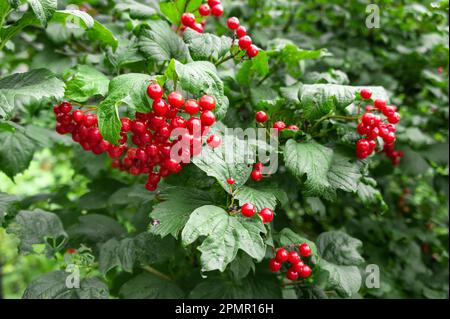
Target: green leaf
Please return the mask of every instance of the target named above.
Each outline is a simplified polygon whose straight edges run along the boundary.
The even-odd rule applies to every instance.
[[[6,193],[0,192],[0,228],[3,223],[5,216],[16,210],[16,207],[19,201],[19,199],[17,196],[8,194]]]
[[[160,197],[163,201],[154,206],[150,216],[158,222],[151,228],[153,233],[164,237],[170,234],[177,239],[179,233],[183,228],[188,220],[191,213],[199,207],[213,203],[213,199],[208,192],[203,191],[191,188],[175,187],[171,187],[161,191]]]
[[[153,17],[153,16],[157,15],[157,11],[152,7],[133,0],[123,0],[117,3],[116,3],[114,7],[113,12],[120,13],[125,12],[129,12],[130,17],[134,19],[142,19],[142,20]]]
[[[188,48],[181,38],[173,31],[167,23],[161,20],[152,20],[154,21],[149,21],[141,28],[139,36],[139,47],[144,56],[150,60],[157,63],[165,62],[174,59],[184,62],[190,59]]]
[[[181,17],[182,13],[187,12],[193,12],[197,10],[202,3],[202,0],[161,0],[160,3],[160,8],[161,12],[165,15],[170,22],[175,25],[179,25],[181,21]]]
[[[358,189],[358,185],[360,180],[362,176],[360,172],[362,162],[357,160],[353,158],[348,157],[337,151],[334,151],[331,166],[327,176],[330,183],[333,188],[338,189],[349,192],[356,192]]]
[[[1,147],[0,152],[0,170],[4,172],[8,176],[12,178],[27,169],[37,148],[36,141],[30,138],[23,129],[17,129],[13,132],[8,131],[0,132],[0,143]]]
[[[19,251],[23,254],[29,254],[34,252],[33,246],[39,244],[46,244],[46,253],[51,254],[62,249],[65,245],[68,239],[68,235],[64,230],[62,223],[59,217],[53,213],[48,212],[38,209],[31,211],[20,211],[15,217],[14,221],[8,226],[8,232],[15,234],[20,240]]]
[[[185,297],[184,292],[173,282],[162,279],[151,274],[146,273],[142,273],[128,281],[120,288],[119,294],[121,298],[128,299],[181,299]]]
[[[228,98],[224,95],[224,84],[218,75],[215,67],[212,63],[204,61],[200,61],[183,64],[175,60],[172,60],[167,69],[165,75],[174,81],[179,80],[182,89],[191,93],[197,97],[207,94],[214,96],[217,101],[217,105],[214,112],[218,120],[222,119],[226,114],[229,104]]]
[[[65,72],[64,77],[66,81],[66,87],[65,96],[69,99],[81,103],[86,102],[88,99],[97,95],[105,96],[108,92],[109,78],[95,68],[87,65],[77,65],[79,66]]]
[[[319,264],[322,269],[328,272],[328,286],[335,290],[341,296],[346,298],[351,297],[357,293],[361,287],[362,282],[362,278],[360,273],[358,267],[354,266],[346,266],[338,265],[330,263],[323,259],[321,259]]]
[[[219,37],[213,34],[207,33],[199,33],[189,28],[184,31],[184,39],[189,49],[191,55],[194,60],[209,60],[216,61],[224,56],[229,50],[232,44],[232,39],[228,37],[224,36]]]
[[[49,20],[51,19],[57,8],[57,0],[27,0],[36,16],[39,20],[42,26],[46,27],[47,25]]]
[[[269,72],[270,71],[269,66],[269,61],[267,53],[265,51],[261,50],[257,56],[251,59],[252,66],[252,70],[256,71],[260,76],[266,76]]]
[[[289,228],[285,228],[280,231],[279,236],[279,240],[280,244],[282,247],[292,245],[298,245],[303,243],[307,243],[310,247],[312,252],[311,256],[317,259],[318,255],[318,251],[316,246],[315,243],[295,233],[290,229]]]
[[[242,186],[236,193],[235,198],[239,201],[240,207],[245,203],[251,203],[255,205],[258,210],[260,210],[263,208],[269,208],[274,210],[277,204],[277,197],[274,192],[278,191],[276,187],[272,187],[269,185],[265,185],[261,186],[257,183],[254,187]]]
[[[187,245],[191,244],[202,235],[207,237],[198,248],[201,252],[201,262],[203,271],[219,270],[223,272],[229,263],[233,261],[239,249],[243,250],[250,256],[260,262],[265,257],[265,245],[260,233],[266,233],[264,226],[259,218],[245,219],[240,216],[231,216],[222,208],[216,206],[208,205],[196,209],[191,215],[182,233],[183,244]]]
[[[149,112],[150,108],[146,93],[146,89],[149,83],[152,78],[148,75],[136,73],[129,73],[114,78],[109,84],[109,91],[108,95],[99,105],[97,111],[99,127],[101,133],[104,139],[116,145],[120,137],[121,124],[118,109],[120,105],[125,104],[129,106],[132,110],[145,113]]]
[[[357,195],[361,200],[363,204],[367,207],[374,207],[374,204],[380,206],[383,211],[387,210],[388,208],[387,204],[386,204],[380,191],[374,187],[377,185],[376,180],[369,178],[363,178],[358,185]]]
[[[362,242],[358,239],[354,238],[343,232],[337,231],[331,231],[320,234],[316,241],[321,257],[334,264],[347,266],[352,265],[359,265],[364,262],[364,258],[360,254],[358,250],[360,250],[362,246]]]
[[[140,53],[138,45],[138,39],[135,37],[131,37],[131,39],[125,36],[119,36],[119,44],[116,51],[109,47],[106,51],[106,55],[110,63],[118,70],[123,67],[130,64],[141,62],[145,61],[145,57]]]
[[[286,144],[284,152],[284,158],[286,166],[292,173],[294,175],[299,178],[306,177],[304,193],[308,196],[322,196],[329,197],[330,189],[331,185],[328,179],[328,172],[331,166],[334,151],[314,141],[304,142],[297,142],[291,139]]]
[[[72,226],[67,230],[70,236],[71,240],[85,241],[94,242],[92,243],[104,242],[112,238],[118,238],[125,233],[125,229],[116,221],[110,217],[102,215],[94,214],[89,214],[91,215],[86,215],[79,218],[79,223]]]
[[[68,288],[66,282],[70,280],[69,276],[74,275],[63,271],[54,271],[42,275],[36,279],[32,281],[25,291],[22,298],[25,299],[109,299],[109,291],[107,285],[99,279],[95,277],[80,280],[80,288]]]
[[[232,275],[235,280],[241,280],[246,277],[252,270],[255,271],[255,265],[253,260],[250,256],[245,253],[241,251],[239,251],[236,257],[230,265],[230,271]]]
[[[18,73],[0,79],[0,117],[8,117],[15,108],[33,101],[48,98],[61,99],[64,95],[64,83],[60,80],[51,71],[44,69],[38,69],[23,73]]]

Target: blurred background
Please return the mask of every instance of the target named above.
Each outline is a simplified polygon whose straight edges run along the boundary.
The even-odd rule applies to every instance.
[[[227,9],[226,16],[236,15],[249,26],[258,44],[263,48],[265,42],[281,34],[301,48],[309,49],[326,48],[332,55],[315,61],[313,66],[304,64],[308,71],[302,79],[305,83],[368,84],[385,86],[393,95],[395,104],[406,107],[402,113],[405,129],[398,136],[406,155],[398,168],[380,164],[374,168],[373,174],[381,188],[384,201],[389,209],[385,214],[371,214],[346,206],[346,195],[339,202],[332,205],[320,202],[307,204],[294,202],[288,214],[301,216],[297,220],[301,227],[314,229],[318,225],[342,224],[364,243],[364,253],[373,262],[383,266],[382,289],[361,292],[367,298],[448,298],[448,61],[449,48],[448,1],[376,1],[380,13],[379,27],[375,31],[364,26],[371,11],[365,12],[370,1],[356,0],[307,0],[299,1],[277,0],[249,0],[245,1],[222,1]],[[88,179],[76,171],[83,160],[71,148],[64,146],[65,138],[51,137],[60,139],[58,146],[49,142],[49,146],[36,153],[29,168],[12,180],[0,172],[0,191],[26,197],[33,201],[35,196],[60,196],[62,184],[69,191],[68,198],[77,198],[88,192]],[[89,47],[89,42],[72,45],[68,51],[61,48],[81,36],[63,27],[50,25],[46,31],[38,33],[32,28],[24,30],[9,49],[15,54],[0,53],[0,76],[23,71],[43,65],[58,73],[72,66],[80,60],[95,63],[100,60],[102,55]],[[39,255],[18,256],[16,238],[0,227],[0,296],[6,298],[20,298],[29,282],[38,275],[58,268],[58,262]],[[122,13],[114,8],[122,1],[60,1],[59,6],[75,5],[88,12],[114,31],[114,18]],[[123,47],[114,57],[117,61],[127,53]],[[226,31],[219,25],[208,25],[206,30],[218,27],[219,33]],[[92,173],[99,169],[93,161],[88,168]],[[139,1],[155,6],[155,1]]]

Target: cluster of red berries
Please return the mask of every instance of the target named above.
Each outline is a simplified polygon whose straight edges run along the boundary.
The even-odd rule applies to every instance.
[[[359,124],[357,126],[357,130],[360,135],[365,136],[365,138],[358,140],[356,144],[356,154],[359,159],[364,159],[371,155],[374,152],[377,145],[376,139],[379,137],[385,142],[385,149],[393,149],[396,138],[396,129],[395,125],[400,121],[400,115],[397,111],[397,107],[393,105],[387,105],[386,101],[381,99],[376,99],[373,105],[368,105],[359,120]],[[370,100],[372,96],[372,92],[367,89],[362,89],[360,92],[361,97],[365,100]],[[402,153],[393,151],[389,153],[394,162],[398,162],[398,159]],[[384,115],[387,121],[385,122],[381,115]]]
[[[196,22],[196,16],[192,13],[184,12],[181,17],[181,22],[183,26],[180,31],[184,31],[188,27],[195,31],[199,33],[203,33],[204,27],[206,24],[206,20],[201,20],[200,22]],[[200,15],[203,17],[209,16],[211,14],[214,16],[219,17],[223,15],[224,9],[222,5],[220,0],[209,0],[207,4],[202,4],[198,10]]]
[[[251,203],[244,203],[246,204],[242,205],[241,210],[242,215],[248,218],[252,217],[255,215],[256,211],[256,206]],[[274,212],[270,209],[268,208],[264,208],[260,210],[258,214],[264,223],[269,223],[273,220],[274,216]]]
[[[251,179],[256,182],[258,182],[263,179],[263,175],[262,171],[264,168],[264,164],[260,162],[259,162],[254,165],[253,170],[251,173]]]
[[[278,121],[274,123],[272,127],[278,131],[282,131],[286,129],[286,128],[289,130],[298,131],[299,129],[299,127],[295,125],[291,125],[287,126],[286,125],[283,121]],[[268,119],[268,115],[263,111],[258,111],[255,116],[255,120],[259,123],[265,123]]]
[[[192,99],[185,101],[184,97],[178,92],[171,92],[167,97],[167,101],[163,98],[164,90],[159,84],[153,83],[148,86],[147,93],[153,101],[152,113],[136,113],[136,119],[121,118],[121,136],[118,145],[114,145],[103,139],[98,127],[96,114],[86,114],[79,109],[70,114],[72,107],[70,103],[64,102],[54,109],[57,116],[57,132],[61,134],[71,133],[73,140],[80,143],[83,148],[96,154],[107,153],[113,159],[112,167],[125,171],[133,175],[145,174],[149,176],[145,187],[150,191],[155,191],[161,178],[181,172],[182,166],[190,162],[190,157],[201,154],[202,142],[202,137],[208,134],[210,126],[214,124],[216,119],[213,111],[217,105],[214,97],[207,95],[202,96],[199,101]],[[208,145],[214,148],[221,145],[221,136],[211,135],[206,140]],[[173,158],[172,153],[173,149],[180,141],[187,147],[177,147],[177,157]],[[187,113],[191,117],[186,120],[179,112]],[[127,144],[130,134],[132,143],[138,147],[133,147]],[[193,116],[200,113],[199,117]],[[178,128],[181,131],[173,131]]]
[[[259,49],[256,45],[252,44],[252,38],[247,35],[247,30],[245,26],[240,25],[240,20],[236,17],[230,17],[227,21],[227,25],[229,29],[235,32],[235,35],[238,39],[238,44],[240,49],[245,50],[250,58],[256,57],[259,53]]]
[[[289,267],[286,273],[286,277],[293,282],[299,278],[306,278],[310,276],[312,272],[312,268],[303,261],[302,262],[301,256],[307,258],[311,255],[312,251],[309,245],[305,243],[299,245],[292,245],[298,249],[298,253],[295,249],[290,251],[284,248],[279,248],[276,252],[275,257],[269,261],[269,267],[272,272],[276,272],[280,271],[284,263],[289,263]]]

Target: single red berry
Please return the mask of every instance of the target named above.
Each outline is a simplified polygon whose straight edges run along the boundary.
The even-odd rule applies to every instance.
[[[252,44],[252,39],[248,35],[242,36],[244,37],[239,38],[239,47],[244,50],[245,50],[249,49]]]
[[[386,117],[389,117],[393,115],[396,111],[396,107],[391,105],[387,106],[382,110],[382,112]]]
[[[380,132],[379,128],[378,127],[374,127],[367,133],[367,137],[365,137],[369,140],[373,140],[377,138],[379,136]]]
[[[150,123],[150,127],[154,130],[156,130],[166,123],[164,117],[155,115],[151,117],[149,123]]]
[[[299,255],[296,251],[292,251],[290,252],[289,253],[288,262],[292,265],[294,265],[301,261],[301,259]]]
[[[247,55],[251,58],[255,57],[259,54],[259,50],[257,46],[252,44],[247,50]]]
[[[229,177],[227,180],[227,182],[229,185],[233,185],[235,182],[234,178],[233,177]]]
[[[199,8],[199,12],[201,16],[209,16],[211,12],[211,9],[209,5],[207,4],[202,4]]]
[[[164,91],[162,87],[158,84],[154,83],[155,84],[150,84],[147,89],[147,92],[150,98],[154,100],[161,99],[164,93]]]
[[[163,116],[168,112],[169,108],[166,102],[162,99],[155,99],[153,103],[153,110],[155,114],[159,116]]]
[[[385,100],[381,99],[376,99],[374,102],[374,106],[381,111],[382,111],[386,108],[387,104]]]
[[[291,268],[295,271],[299,273],[302,271],[302,267],[305,265],[303,261],[300,260],[298,263],[292,265]]]
[[[220,136],[216,135],[210,135],[207,139],[207,144],[212,148],[216,148],[220,146],[222,142],[222,138]]]
[[[278,121],[274,123],[273,128],[278,131],[281,131],[285,129],[286,128],[286,124],[285,123],[281,121]]]
[[[160,181],[161,180],[161,176],[159,174],[155,173],[151,173],[150,175],[149,173],[148,180],[147,178],[148,183],[157,185]]]
[[[190,28],[199,33],[203,33],[204,31],[204,29],[203,24],[195,22],[191,27],[190,25]]]
[[[387,118],[388,122],[392,124],[396,124],[400,122],[401,117],[399,113],[395,112],[392,115]]]
[[[97,119],[96,115],[92,114],[89,114],[84,117],[84,121],[83,122],[84,126],[88,127],[88,128],[93,126],[97,124]]]
[[[76,123],[82,123],[84,119],[84,112],[80,110],[75,110],[72,115],[73,119]]]
[[[261,171],[259,170],[253,170],[251,173],[251,179],[256,182],[257,182],[263,179],[263,175]]]
[[[287,128],[287,129],[295,131],[298,131],[299,129],[300,128],[295,125],[289,125]]]
[[[211,110],[215,109],[216,105],[216,101],[214,97],[213,96],[205,95],[201,97],[199,103],[202,110]]]
[[[168,102],[172,107],[176,108],[180,108],[184,103],[184,98],[182,94],[178,92],[171,92],[168,96]]]
[[[282,263],[279,262],[275,259],[271,259],[269,262],[269,267],[272,272],[278,272],[282,267]]]
[[[369,144],[369,142],[365,139],[360,139],[362,140],[358,140],[356,144],[357,151],[364,152],[368,152],[370,147]]]
[[[159,148],[154,144],[149,144],[151,145],[147,145],[145,149],[146,153],[149,157],[153,157],[157,156],[159,152]]]
[[[302,268],[300,273],[299,274],[300,277],[305,278],[309,277],[312,272],[312,270],[308,265],[304,265]]]
[[[211,8],[212,7],[218,4],[221,4],[221,0],[208,0],[208,4]]]
[[[240,22],[238,18],[234,17],[230,17],[227,21],[227,25],[230,30],[235,30],[240,26]]]
[[[263,163],[259,162],[255,164],[254,167],[255,170],[262,171],[264,168],[265,167]]]
[[[186,13],[186,12],[182,14],[181,19],[182,24],[188,27],[192,26],[195,22],[195,15],[191,13]]]
[[[262,111],[258,111],[255,116],[256,121],[260,123],[263,123],[267,121],[268,117],[266,113]]]
[[[272,221],[274,217],[274,214],[272,210],[268,208],[263,208],[259,213],[259,215],[262,219],[263,223],[268,223]]]
[[[192,134],[195,132],[201,132],[202,128],[202,123],[200,119],[196,117],[192,117],[188,119],[187,123],[187,127],[190,133]]]
[[[129,132],[131,129],[132,125],[132,121],[128,118],[121,118],[121,131],[124,132]]]
[[[155,184],[154,184],[147,182],[145,185],[145,187],[147,190],[152,192],[156,190],[157,189],[157,185]]]
[[[360,92],[361,97],[366,100],[370,99],[372,95],[372,91],[369,89],[362,89]]]
[[[131,123],[133,124],[132,125],[131,130],[136,134],[141,134],[145,133],[147,128],[145,123],[140,121],[135,121]]]
[[[300,245],[299,250],[301,255],[305,257],[309,257],[311,255],[312,251],[310,247],[307,243],[304,243]]]
[[[396,132],[396,128],[395,125],[391,124],[387,124],[386,127],[389,131],[394,132]]]
[[[224,10],[223,5],[219,3],[214,6],[212,6],[211,11],[212,15],[216,16],[217,17],[221,16],[223,14]]]
[[[78,251],[77,250],[73,248],[69,248],[68,250],[67,248],[67,253],[70,254],[74,254]]]
[[[286,278],[287,278],[292,281],[293,281],[297,280],[299,276],[298,271],[297,273],[294,269],[290,268],[287,272],[286,274]]]
[[[53,110],[56,116],[57,115],[60,113],[61,113],[59,106],[60,105],[57,105],[53,107]]]
[[[279,248],[276,252],[276,256],[275,258],[277,262],[282,263],[287,262],[289,257],[289,253],[286,249],[282,248]]]
[[[389,132],[388,134],[383,137],[383,139],[387,144],[391,144],[391,143],[395,142],[396,138],[396,136],[394,132]]]
[[[66,114],[70,112],[72,108],[71,104],[68,102],[62,102],[59,107],[60,112],[62,113],[66,113]]]
[[[239,39],[240,38],[246,35],[247,33],[247,29],[243,26],[239,26],[236,30],[236,35]]]
[[[187,100],[184,106],[184,111],[189,114],[192,115],[197,113],[200,111],[200,107],[199,103],[196,100],[190,99],[188,100]]]
[[[256,208],[253,204],[249,203],[244,203],[246,204],[242,205],[241,210],[242,215],[246,217],[252,217],[256,212]]]
[[[214,124],[216,120],[216,118],[213,112],[211,111],[206,111],[202,112],[200,117],[202,126],[210,126]]]
[[[171,120],[171,125],[172,129],[179,128],[186,128],[187,124],[186,120],[182,117],[181,116],[177,116]]]
[[[371,113],[365,113],[361,116],[361,120],[364,125],[371,126],[372,126],[374,121],[375,115]]]

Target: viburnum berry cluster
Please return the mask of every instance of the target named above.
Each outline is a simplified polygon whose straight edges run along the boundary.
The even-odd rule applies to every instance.
[[[357,141],[356,146],[356,154],[359,159],[364,159],[371,155],[375,151],[377,144],[377,137],[381,138],[384,142],[384,153],[393,160],[393,164],[397,165],[403,156],[403,152],[394,150],[394,146],[396,139],[396,129],[395,125],[400,122],[400,115],[397,111],[397,107],[393,105],[387,105],[386,101],[382,99],[376,99],[373,103],[373,105],[367,105],[364,112],[359,119],[357,130],[360,135],[364,136],[364,138]],[[372,92],[368,89],[363,89],[359,92],[362,99],[367,101],[371,100]]]
[[[206,20],[203,19],[198,22],[196,16],[192,13],[186,12],[181,15],[181,22],[183,26],[181,27],[181,31],[184,31],[186,28],[190,28],[195,31],[199,33],[204,33],[204,27],[206,24]],[[224,11],[223,5],[222,5],[220,0],[209,0],[207,4],[203,4],[199,7],[198,12],[201,17],[205,17],[211,15],[218,17],[222,16]]]
[[[242,205],[241,210],[242,215],[248,218],[253,217],[255,214],[257,210],[255,205],[251,203],[246,203]],[[269,223],[273,220],[274,216],[274,212],[269,208],[262,208],[259,212],[258,214],[264,223]]]
[[[103,139],[98,126],[97,116],[78,109],[71,112],[73,106],[68,102],[64,102],[54,108],[57,122],[56,131],[60,134],[72,133],[72,139],[77,142],[87,151],[91,151],[95,154],[107,153],[112,160],[112,167],[125,171],[133,175],[147,174],[148,178],[145,186],[148,191],[155,191],[161,178],[180,172],[183,166],[190,162],[191,157],[201,154],[203,140],[202,137],[208,134],[210,126],[216,122],[214,111],[217,102],[213,96],[205,95],[198,100],[190,99],[186,101],[180,92],[170,92],[165,100],[163,87],[156,83],[151,83],[147,89],[148,96],[153,100],[152,111],[147,113],[135,113],[135,121],[125,117],[121,118],[121,137],[116,146]],[[221,145],[221,137],[211,134],[206,140],[208,145],[214,148]],[[180,142],[186,147],[178,147],[176,152],[173,148]],[[178,155],[174,159],[173,151]],[[181,113],[187,114],[184,118]]]
[[[291,125],[287,126],[283,121],[277,121],[273,124],[272,128],[278,131],[282,131],[286,129],[294,131],[298,131],[299,129],[299,127],[295,125]],[[255,115],[255,119],[257,122],[262,124],[263,123],[267,122],[268,118],[268,115],[263,111],[258,111]]]
[[[229,29],[233,31],[236,38],[238,38],[238,42],[239,48],[247,52],[247,56],[251,58],[255,57],[259,54],[259,50],[257,46],[253,44],[252,38],[247,34],[247,30],[245,26],[240,25],[240,20],[236,17],[230,17],[227,21],[227,25]]]
[[[312,272],[312,268],[307,264],[307,260],[308,260],[312,253],[310,246],[306,243],[301,243],[303,244],[292,245],[285,247],[279,248],[276,250],[275,257],[269,261],[269,267],[272,272],[278,272],[282,269],[284,264],[288,264],[286,274],[286,278],[292,281],[294,281],[300,278],[308,278]],[[305,257],[305,261],[300,258]]]

